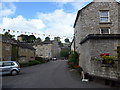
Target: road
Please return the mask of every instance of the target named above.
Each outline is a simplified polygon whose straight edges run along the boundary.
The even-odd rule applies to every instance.
[[[106,86],[103,84],[95,82],[91,81],[93,82],[82,82],[81,79],[80,75],[76,74],[75,72],[71,72],[68,70],[66,61],[60,60],[56,61],[53,61],[43,64],[27,67],[21,68],[21,72],[20,75],[14,76],[7,75],[3,76],[2,81],[3,83],[2,84],[3,88],[106,88],[109,86]]]

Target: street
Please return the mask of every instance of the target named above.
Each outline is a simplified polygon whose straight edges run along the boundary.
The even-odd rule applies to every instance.
[[[67,62],[62,60],[56,60],[58,61],[53,61],[43,64],[27,67],[21,68],[21,72],[20,74],[16,76],[12,76],[8,75],[3,76],[2,81],[3,79],[2,83],[2,87],[5,88],[106,88],[109,86],[106,86],[103,84],[92,81],[88,82],[83,82],[81,81],[81,77],[77,74],[73,72],[70,72],[67,67]]]

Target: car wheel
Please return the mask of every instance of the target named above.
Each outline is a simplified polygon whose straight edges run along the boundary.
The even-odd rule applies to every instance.
[[[18,71],[14,70],[12,72],[11,70],[11,75],[15,76],[16,75],[18,74]]]

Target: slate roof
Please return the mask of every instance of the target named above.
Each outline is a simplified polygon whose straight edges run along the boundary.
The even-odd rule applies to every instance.
[[[14,39],[10,39],[10,38],[3,35],[0,35],[0,40],[5,43],[12,44],[17,44],[15,40]]]
[[[54,42],[52,41],[45,41],[41,43],[45,44],[52,44]]]
[[[33,46],[29,44],[24,42],[17,42],[17,44],[19,47],[26,48],[33,50],[37,50],[36,49],[32,47]]]
[[[5,42],[3,43],[14,44],[20,47],[29,49],[34,50],[36,50],[31,46],[33,45],[30,45],[24,42],[18,42],[17,40],[13,40],[8,37],[4,36],[5,35],[0,34],[0,41]]]
[[[49,41],[37,42],[31,44],[32,46],[35,45],[40,45],[49,44],[53,44],[54,39],[53,41]]]

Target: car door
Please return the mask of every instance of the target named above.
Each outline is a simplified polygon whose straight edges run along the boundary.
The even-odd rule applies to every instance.
[[[0,75],[2,75],[2,70],[3,62],[0,62]]]
[[[10,62],[3,62],[2,71],[5,75],[6,74],[10,73],[10,72],[12,68],[12,63]]]

